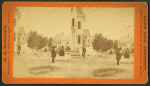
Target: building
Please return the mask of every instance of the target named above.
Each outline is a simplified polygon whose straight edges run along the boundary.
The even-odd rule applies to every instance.
[[[130,52],[134,50],[134,38],[132,38],[129,36],[122,36],[120,40],[119,39],[118,48],[120,48],[124,51],[128,48]]]
[[[87,47],[89,47],[89,46],[90,42],[89,44],[90,34],[89,29],[83,29],[83,24],[85,21],[85,13],[84,15],[83,11],[81,7],[72,7],[71,10],[71,14],[72,22],[71,26],[72,36],[72,49],[75,50],[80,49],[84,46]]]
[[[26,53],[26,52],[29,48],[27,46],[27,40],[29,36],[29,34],[25,33],[25,31],[24,27],[17,27],[19,26],[18,23],[19,20],[21,16],[21,14],[18,8],[16,6],[15,8],[15,12],[14,25],[14,53],[17,53],[18,44],[22,45],[21,46],[21,53]]]
[[[14,35],[14,53],[17,53],[17,47],[19,43],[21,46],[21,53],[26,53],[27,48],[28,50],[27,44],[27,40],[29,35],[26,33],[25,34],[24,27],[17,27],[19,28],[15,28]]]
[[[51,40],[53,40],[52,45],[55,46],[57,47],[55,48],[59,48],[63,46],[65,47],[63,48],[71,48],[71,40],[70,36],[66,35],[65,36],[62,32],[62,34],[58,34]]]

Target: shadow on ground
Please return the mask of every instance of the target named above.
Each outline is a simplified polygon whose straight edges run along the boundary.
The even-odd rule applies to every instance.
[[[70,62],[70,59],[65,59],[67,60],[55,60],[55,62]]]
[[[53,71],[53,72],[59,69],[61,69],[53,66],[47,65],[47,66],[33,67],[28,70],[29,73],[32,74],[38,75],[41,74],[45,74]]]
[[[115,74],[118,74],[126,71],[118,68],[106,68],[104,69],[98,69],[93,71],[92,74],[94,77],[108,77],[115,76]]]
[[[134,64],[134,62],[120,62],[120,64]]]

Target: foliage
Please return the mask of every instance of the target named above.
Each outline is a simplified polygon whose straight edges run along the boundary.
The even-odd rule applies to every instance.
[[[102,41],[102,35],[100,34],[95,34],[94,41],[92,44],[93,45],[93,49],[97,51],[100,51],[102,48],[103,47],[99,44],[103,44],[102,43],[101,39]]]
[[[47,45],[48,39],[45,37],[43,37],[39,35],[37,37],[37,42],[36,47],[37,49],[41,49]]]
[[[94,41],[92,45],[93,45],[93,49],[99,52],[104,52],[112,48],[117,49],[118,45],[117,43],[119,42],[116,40],[113,42],[113,40],[108,39],[102,36],[102,34],[95,34]]]
[[[27,41],[28,47],[32,48],[30,49],[35,49],[36,47],[36,43],[37,39],[36,41],[37,36],[37,32],[36,31],[32,32],[34,31],[30,31],[28,40]]]
[[[32,49],[37,49],[35,50],[41,49],[47,45],[48,39],[45,37],[40,36],[42,35],[38,35],[36,31],[32,32],[34,31],[30,31],[28,40],[27,41],[28,47],[30,47]]]

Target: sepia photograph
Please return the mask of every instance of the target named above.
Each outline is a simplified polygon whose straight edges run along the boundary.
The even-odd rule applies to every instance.
[[[74,78],[97,79],[134,79],[134,45],[135,11],[134,7],[89,7],[15,7],[14,22],[14,34],[13,69],[13,78]]]

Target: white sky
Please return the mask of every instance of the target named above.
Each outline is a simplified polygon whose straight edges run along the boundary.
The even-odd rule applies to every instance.
[[[134,17],[135,9],[133,8],[109,8],[91,7],[83,7],[84,14],[86,15],[86,19],[84,23],[84,29],[88,29],[90,30],[90,34],[93,35],[96,33],[101,33],[106,37],[112,39],[120,39],[121,36],[126,36],[129,34],[133,39],[134,35]],[[24,27],[26,33],[29,33],[30,30],[36,31],[44,36],[48,37],[55,36],[55,34],[61,34],[63,31],[65,35],[70,35],[71,37],[71,7],[18,7],[20,12],[21,12],[21,16],[20,20],[17,21],[17,27]]]

